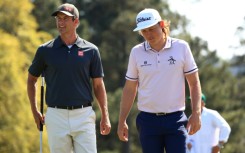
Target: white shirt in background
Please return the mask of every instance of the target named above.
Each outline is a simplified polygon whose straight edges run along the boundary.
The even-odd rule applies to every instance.
[[[191,143],[192,145],[191,153],[211,153],[212,147],[218,145],[219,141],[222,141],[227,142],[228,139],[231,131],[231,129],[229,125],[225,120],[217,111],[205,108],[204,106],[203,109],[201,117],[201,128],[197,133],[193,135],[189,135],[188,140],[187,138],[187,143]]]

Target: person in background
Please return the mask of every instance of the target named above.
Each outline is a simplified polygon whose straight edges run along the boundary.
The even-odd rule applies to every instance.
[[[196,133],[193,135],[189,136],[187,140],[187,144],[188,150],[192,153],[219,153],[223,146],[228,140],[231,130],[230,126],[229,125],[226,121],[217,111],[210,109],[209,109],[205,106],[207,101],[206,97],[203,93],[201,98],[202,102],[202,108],[201,106],[202,111],[201,116],[201,122],[202,126],[200,130]]]
[[[128,141],[128,126],[126,121],[137,94],[138,94],[137,105],[140,112],[139,113],[136,119],[136,124],[143,153],[163,153],[164,149],[168,153],[186,153],[186,141],[187,135],[196,133],[201,128],[201,121],[200,117],[201,113],[201,87],[198,73],[198,69],[188,44],[186,41],[170,37],[169,34],[169,29],[170,23],[166,21],[163,21],[158,11],[149,7],[139,12],[136,18],[137,27],[133,31],[139,31],[140,35],[144,37],[145,41],[132,48],[129,59],[128,67],[126,75],[126,82],[123,91],[121,101],[118,128],[117,133],[121,141]],[[187,80],[192,100],[192,114],[189,120],[189,122],[184,112],[185,108],[185,79]]]
[[[106,91],[103,80],[104,73],[103,72],[102,65],[98,48],[93,44],[79,37],[76,30],[79,25],[79,13],[76,7],[71,4],[65,3],[58,7],[58,9],[51,15],[55,17],[57,28],[59,32],[58,37],[42,45],[38,48],[32,63],[29,68],[29,71],[27,83],[27,90],[34,119],[38,129],[40,128],[40,122],[44,125],[44,118],[37,108],[36,91],[36,83],[40,75],[44,72],[46,84],[46,98],[47,110],[45,118],[45,124],[47,128],[49,146],[51,153],[69,153],[73,152],[78,153],[97,153],[96,141],[95,122],[96,118],[95,113],[92,107],[93,97],[92,92],[93,90],[101,112],[100,132],[103,136],[109,134],[111,127],[108,111]]]

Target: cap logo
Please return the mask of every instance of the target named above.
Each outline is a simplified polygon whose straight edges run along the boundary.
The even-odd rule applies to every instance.
[[[143,18],[145,17],[139,17],[141,18],[137,18],[137,24],[141,22],[148,21],[146,20],[151,20],[151,17],[147,17]]]
[[[145,8],[147,9],[142,10],[136,17],[135,23],[136,21],[136,25],[137,27],[132,31],[137,31],[148,28],[155,25],[159,22],[161,21],[161,17],[158,11],[154,9],[149,8]]]
[[[68,7],[64,7],[64,11],[65,10],[69,12],[72,12],[72,8]]]

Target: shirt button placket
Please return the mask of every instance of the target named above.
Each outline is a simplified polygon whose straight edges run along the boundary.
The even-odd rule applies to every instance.
[[[157,59],[157,63],[160,63],[160,54],[158,52]]]

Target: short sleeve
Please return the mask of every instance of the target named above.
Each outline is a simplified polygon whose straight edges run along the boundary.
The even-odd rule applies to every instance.
[[[102,64],[102,63],[99,51],[96,47],[93,52],[93,57],[91,63],[90,72],[90,76],[93,78],[103,77],[104,75]]]
[[[193,55],[189,46],[188,43],[185,43],[185,58],[184,73],[187,74],[188,74],[198,71],[197,65],[194,59]]]
[[[45,68],[45,64],[43,56],[43,52],[42,47],[39,47],[38,50],[37,50],[31,65],[30,66],[28,70],[30,74],[32,74],[34,76],[39,77],[44,70]]]
[[[138,73],[136,61],[135,51],[136,50],[132,49],[129,57],[128,67],[127,72],[125,77],[127,80],[136,81],[138,80]]]

